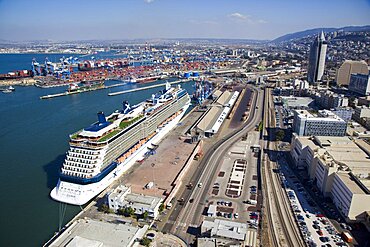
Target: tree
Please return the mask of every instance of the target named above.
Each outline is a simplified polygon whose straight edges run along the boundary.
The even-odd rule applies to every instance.
[[[163,203],[159,206],[159,211],[160,213],[163,212],[163,211],[165,207]]]
[[[112,210],[111,210],[107,204],[101,204],[98,210],[105,213],[111,213],[114,211]]]
[[[120,215],[124,215],[125,213],[125,208],[119,208],[117,211],[118,214]]]
[[[124,215],[127,217],[131,217],[135,214],[135,210],[134,209],[130,207],[126,207],[124,211]]]
[[[143,237],[140,242],[140,244],[145,246],[149,247],[149,246],[151,242],[151,240],[146,237]]]
[[[146,210],[142,215],[142,218],[145,220],[148,218],[149,214]]]
[[[283,140],[285,136],[285,132],[282,130],[278,130],[276,133],[276,140],[279,141]]]
[[[258,126],[258,131],[262,131],[263,129],[263,125],[262,121],[261,121]]]

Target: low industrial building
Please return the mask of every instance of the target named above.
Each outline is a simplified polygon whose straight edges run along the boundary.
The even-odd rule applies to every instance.
[[[352,114],[353,116],[354,112],[353,108],[347,107],[338,107],[336,108],[331,110],[333,113],[342,119],[346,122],[349,122],[352,118]]]
[[[217,247],[217,242],[215,238],[197,238],[197,246],[200,247]]]
[[[349,104],[349,99],[342,94],[338,94],[329,90],[325,90],[325,91],[318,92],[314,91],[310,93],[312,93],[316,103],[326,109],[330,109],[340,107],[347,107]]]
[[[201,226],[201,232],[203,236],[226,239],[231,240],[245,241],[246,240],[247,228],[247,224],[232,221],[216,219],[212,219],[214,220],[204,220]]]
[[[364,118],[370,118],[370,107],[363,105],[361,106],[356,106],[353,116],[353,119],[358,122],[361,123],[364,121]]]
[[[313,135],[324,136],[344,136],[346,132],[347,124],[345,121],[330,111],[326,110],[319,111],[316,115],[306,110],[296,110],[294,111],[293,131],[300,136],[309,136]]]
[[[109,208],[115,211],[122,208],[130,207],[135,210],[135,214],[141,215],[145,212],[148,212],[148,216],[152,218],[157,218],[159,212],[159,208],[162,202],[162,198],[131,193],[131,187],[123,186],[125,185],[121,185],[108,194],[108,200]]]
[[[363,97],[358,97],[357,100],[357,106],[363,106],[361,105],[370,106],[370,96],[365,96]]]
[[[57,238],[49,245],[52,247],[57,247],[61,246],[66,247],[89,246],[93,247],[112,246],[110,247],[127,246],[133,246],[136,240],[142,238],[149,227],[146,225],[142,228],[130,225],[131,224],[118,224],[87,219],[80,219],[76,221],[69,227]]]
[[[281,97],[281,101],[285,107],[292,109],[305,109],[310,108],[313,104],[313,99],[309,97],[296,97],[290,96],[292,97]]]
[[[341,214],[350,222],[353,221],[366,223],[366,211],[370,211],[370,176],[370,145],[360,139],[353,141],[349,137],[315,136],[304,137],[293,134],[291,149],[290,153],[293,160],[298,169],[307,171],[308,178],[312,181],[323,195],[331,198]],[[359,203],[360,201],[365,203]]]
[[[234,92],[224,91],[217,99],[210,108],[200,120],[196,125],[194,129],[197,134],[202,137],[210,137],[218,132],[219,129],[227,117],[235,103],[240,93],[237,91]]]

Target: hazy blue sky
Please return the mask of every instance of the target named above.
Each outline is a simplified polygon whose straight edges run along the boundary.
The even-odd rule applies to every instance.
[[[272,39],[284,34],[317,27],[339,27],[351,25],[363,25],[370,24],[370,0],[227,0],[68,0],[0,0],[0,39],[13,40],[28,40],[41,39],[64,40],[99,39],[165,38],[233,38]]]

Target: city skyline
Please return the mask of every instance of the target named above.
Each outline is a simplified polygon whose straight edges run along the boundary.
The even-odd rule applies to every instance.
[[[353,2],[346,1],[304,2],[286,1],[282,2],[268,1],[260,2],[238,1],[180,1],[159,0],[99,1],[82,1],[76,2],[69,0],[61,2],[55,2],[39,0],[30,2],[22,0],[15,1],[4,0],[0,2],[0,39],[17,41],[50,39],[51,40],[88,40],[93,39],[100,40],[154,38],[221,38],[270,40],[285,34],[314,28],[335,27],[370,24],[370,18],[368,14],[370,7],[370,0],[360,0]],[[337,18],[341,16],[346,16],[346,18]]]

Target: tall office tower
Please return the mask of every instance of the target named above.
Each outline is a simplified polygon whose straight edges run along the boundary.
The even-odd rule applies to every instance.
[[[308,81],[312,84],[316,84],[320,81],[321,81],[324,71],[326,54],[327,47],[327,43],[323,32],[320,33],[311,46],[310,50],[309,59],[308,71],[307,75],[308,77]]]

